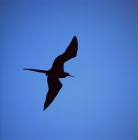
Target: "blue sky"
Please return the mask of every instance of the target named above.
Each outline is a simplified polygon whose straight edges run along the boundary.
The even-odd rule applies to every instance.
[[[32,1],[20,1],[0,0],[0,7],[0,71],[1,75],[0,82],[0,140],[31,140],[46,140],[85,140],[137,140],[138,138],[138,89],[138,56],[138,21],[137,12],[138,2],[135,0],[97,0],[85,1],[69,0],[65,1],[61,0],[57,1],[36,0]],[[48,90],[46,76],[42,74],[27,71],[23,71],[24,68],[50,69],[55,58],[59,55],[63,53],[74,35],[77,35],[79,47],[77,58],[72,59],[65,64],[65,70],[76,77],[74,78],[69,77],[61,80],[63,86],[53,103],[43,112],[43,105],[47,91]]]

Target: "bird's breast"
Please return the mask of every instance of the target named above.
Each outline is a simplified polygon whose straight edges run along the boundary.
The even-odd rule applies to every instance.
[[[49,71],[45,74],[48,76],[53,76],[59,78],[65,78],[66,77],[64,73],[65,72],[55,71]]]

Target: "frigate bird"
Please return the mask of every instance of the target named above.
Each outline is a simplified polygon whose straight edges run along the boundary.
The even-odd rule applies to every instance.
[[[47,70],[43,70],[28,68],[24,68],[24,70],[28,70],[36,72],[45,73],[47,77],[48,88],[49,88],[47,93],[44,105],[44,110],[50,105],[55,98],[62,87],[62,83],[60,82],[59,78],[64,78],[68,76],[75,77],[71,75],[67,72],[64,72],[64,63],[69,60],[75,57],[76,57],[78,49],[78,43],[77,38],[78,37],[74,36],[71,41],[69,45],[63,54],[59,55],[54,61],[52,66],[51,69]]]

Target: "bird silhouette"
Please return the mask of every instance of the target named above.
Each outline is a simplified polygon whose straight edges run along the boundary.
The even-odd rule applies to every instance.
[[[47,93],[45,101],[43,110],[45,110],[53,101],[62,87],[62,83],[60,82],[59,78],[64,78],[68,76],[75,77],[71,75],[67,72],[64,72],[64,63],[69,60],[75,57],[76,57],[78,49],[78,43],[77,38],[78,37],[74,36],[71,41],[69,45],[63,54],[59,55],[54,61],[52,66],[51,69],[47,70],[43,70],[28,68],[24,68],[24,70],[28,70],[36,72],[45,73],[47,77],[48,88],[49,88]]]

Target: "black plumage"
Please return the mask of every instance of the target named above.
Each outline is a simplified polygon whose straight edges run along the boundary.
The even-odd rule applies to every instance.
[[[63,54],[59,55],[54,61],[52,66],[50,70],[46,71],[47,70],[41,70],[28,68],[24,68],[24,70],[28,70],[36,72],[45,73],[48,77],[47,76],[48,88],[49,88],[48,91],[44,105],[44,110],[50,105],[57,95],[59,91],[62,87],[62,83],[60,82],[59,78],[64,78],[68,76],[75,77],[66,72],[64,72],[64,63],[69,60],[75,57],[76,57],[78,49],[78,42],[76,36],[74,36],[69,45]]]

